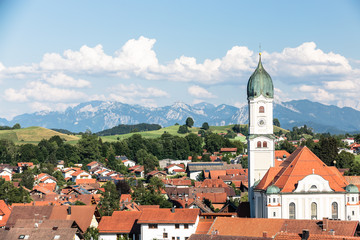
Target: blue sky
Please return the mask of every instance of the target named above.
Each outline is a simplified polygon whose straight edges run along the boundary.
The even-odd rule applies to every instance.
[[[246,83],[257,63],[260,42],[263,53],[263,65],[272,77],[276,90],[276,101],[286,101],[296,99],[306,99],[339,106],[349,106],[360,110],[360,99],[357,92],[359,87],[360,73],[359,41],[360,37],[360,1],[122,1],[80,1],[0,0],[0,116],[10,119],[14,116],[25,112],[63,110],[78,103],[93,100],[120,101],[125,103],[156,107],[172,104],[177,101],[193,104],[203,101],[215,104],[227,104],[240,106],[246,103]]]

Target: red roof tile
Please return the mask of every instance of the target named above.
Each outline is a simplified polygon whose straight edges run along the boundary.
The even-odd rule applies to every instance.
[[[142,212],[138,211],[114,211],[112,215],[113,216],[103,216],[101,220],[98,227],[100,233],[130,233],[137,219],[141,216]]]
[[[138,223],[183,223],[194,224],[199,214],[199,209],[175,209],[173,213],[171,209],[153,209],[149,208],[151,209],[143,209],[143,212],[138,221]]]
[[[269,185],[273,184],[282,189],[281,192],[291,192],[295,190],[295,186],[298,182],[300,180],[309,175],[314,173],[322,177],[329,182],[330,187],[335,191],[339,192],[343,192],[346,190],[342,189],[348,185],[348,184],[344,177],[340,174],[336,168],[329,167],[324,164],[318,157],[305,146],[297,148],[280,166],[281,167],[274,167],[270,168],[256,188],[265,190]]]
[[[0,221],[0,227],[1,227],[5,226],[8,219],[10,215],[11,211],[11,207],[6,204],[4,200],[0,200],[0,216],[2,216],[2,219]]]

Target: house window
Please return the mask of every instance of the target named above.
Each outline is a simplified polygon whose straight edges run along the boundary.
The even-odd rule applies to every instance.
[[[355,201],[353,196],[352,198],[352,202],[354,202]]]
[[[337,202],[333,202],[332,205],[331,210],[332,208],[332,219],[338,219],[338,206]]]
[[[264,113],[265,111],[264,110],[264,106],[260,106],[259,109],[259,113]]]
[[[172,240],[175,240],[175,237],[172,237]]]
[[[180,237],[176,237],[177,240],[180,240]]]
[[[148,227],[150,229],[157,229],[158,227],[158,225],[156,224],[149,224]]]
[[[277,202],[276,201],[275,197],[274,199],[273,197],[273,203]]]
[[[352,215],[354,216],[355,215],[355,211],[352,211]]]
[[[317,219],[317,205],[314,201],[312,204],[311,202],[311,219]]]
[[[276,217],[276,212],[273,212],[273,217]]]
[[[295,206],[295,202],[294,204],[293,202],[289,204],[289,219],[296,219]]]
[[[261,141],[258,141],[257,144],[257,148],[261,148]]]
[[[168,233],[165,233],[164,231],[163,236],[164,240],[166,238],[168,238]]]
[[[263,147],[266,148],[267,146],[267,142],[265,140],[263,143]]]
[[[184,229],[188,229],[189,227],[189,225],[188,224],[184,224]]]
[[[175,228],[178,229],[180,228],[180,225],[179,224],[175,224]]]

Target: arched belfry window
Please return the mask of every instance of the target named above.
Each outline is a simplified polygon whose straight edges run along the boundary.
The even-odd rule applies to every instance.
[[[265,140],[263,143],[263,147],[266,148],[267,146],[267,142]]]
[[[289,204],[289,219],[296,219],[295,206],[295,202],[294,204],[293,202]]]
[[[264,107],[265,106],[260,106],[259,109],[259,113],[264,113],[265,112]]]
[[[314,202],[312,202],[311,205],[311,219],[317,219],[317,204]]]
[[[261,141],[258,141],[257,144],[257,148],[261,148]]]
[[[338,219],[338,204],[337,202],[333,202],[331,206],[332,215],[332,219]]]

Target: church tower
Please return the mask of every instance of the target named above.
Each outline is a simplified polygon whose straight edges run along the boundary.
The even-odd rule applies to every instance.
[[[261,52],[259,55],[259,62],[256,69],[249,79],[247,87],[247,95],[249,111],[249,124],[248,147],[248,172],[249,194],[249,199],[251,212],[251,216],[255,217],[255,210],[256,206],[262,204],[254,202],[254,197],[253,190],[255,186],[263,177],[269,168],[274,166],[274,140],[275,138],[273,134],[273,103],[274,89],[271,77],[264,69],[261,60]]]

